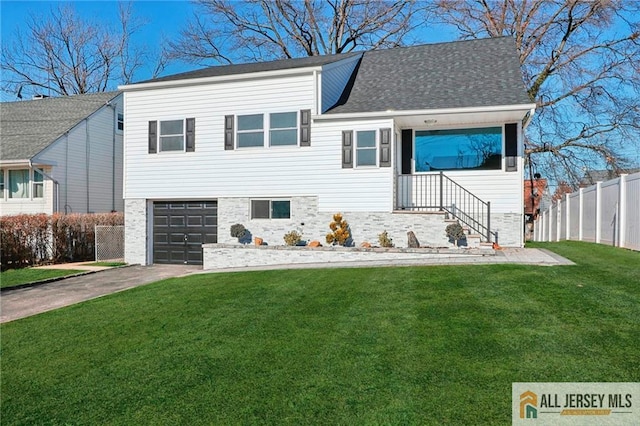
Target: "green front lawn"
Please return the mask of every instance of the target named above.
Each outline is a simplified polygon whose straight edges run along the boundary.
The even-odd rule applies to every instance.
[[[12,287],[24,284],[30,283],[61,277],[72,275],[82,272],[78,270],[39,269],[31,268],[8,270],[0,273],[0,288]]]
[[[569,257],[579,265],[555,267],[496,265],[272,271],[220,274],[202,274],[167,280],[51,312],[2,325],[2,365],[1,400],[2,424],[341,424],[509,424],[511,420],[511,382],[606,381],[640,381],[640,253],[582,243],[539,244]]]

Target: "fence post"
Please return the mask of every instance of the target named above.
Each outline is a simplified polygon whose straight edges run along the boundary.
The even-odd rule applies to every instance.
[[[571,218],[570,214],[571,210],[570,201],[570,195],[572,194],[565,194],[566,206],[566,215],[565,213],[566,221],[566,226],[565,239],[567,240],[571,240],[570,236],[571,236],[570,232]]]
[[[583,212],[584,208],[583,195],[583,188],[579,188],[579,227],[578,240],[581,241],[583,240]]]
[[[601,224],[602,220],[601,219],[602,207],[601,205],[602,201],[601,186],[602,182],[598,181],[596,184],[596,219],[595,240],[596,244],[601,242]]]
[[[439,173],[439,195],[440,193],[439,208],[441,212],[443,209],[443,173],[441,170]]]
[[[557,201],[556,224],[556,241],[560,241],[561,237],[561,232],[562,212],[562,203],[560,199]]]
[[[540,221],[540,237],[539,241],[543,242],[545,241],[546,219],[546,211],[541,212]]]
[[[621,174],[619,178],[619,196],[617,220],[618,220],[617,227],[618,237],[617,239],[619,247],[625,247],[626,243],[626,225],[627,205],[626,186],[626,182],[627,174]]]

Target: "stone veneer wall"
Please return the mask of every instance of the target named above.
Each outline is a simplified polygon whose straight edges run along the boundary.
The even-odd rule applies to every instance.
[[[262,237],[267,244],[274,246],[284,245],[284,235],[293,229],[301,232],[304,240],[317,240],[324,244],[334,212],[318,212],[318,198],[314,196],[305,197],[291,197],[291,219],[275,220],[249,220],[250,198],[218,198],[218,243],[238,244],[238,240],[230,236],[230,226],[236,223],[241,223],[250,231],[253,237]],[[386,230],[396,247],[407,247],[407,232],[413,230],[421,245],[433,247],[450,247],[445,231],[444,214],[432,213],[350,212],[341,212],[350,226],[356,247],[365,241],[378,246],[378,235]],[[147,200],[141,199],[126,199],[125,204],[125,262],[132,264],[147,264],[147,247],[149,242]],[[522,216],[517,214],[492,214],[492,229],[499,231],[499,242],[501,246],[521,247],[520,237],[522,230]]]
[[[236,244],[238,240],[230,236],[230,226],[236,223],[241,223],[250,231],[253,237],[261,237],[268,245],[284,245],[284,234],[294,229],[303,234],[303,240],[317,240],[325,245],[325,237],[329,231],[329,225],[335,212],[318,212],[318,198],[314,196],[291,197],[291,219],[279,219],[271,220],[261,219],[253,220],[249,219],[250,198],[218,198],[218,243]],[[343,217],[350,226],[354,242],[356,246],[365,241],[378,246],[378,235],[386,230],[397,247],[407,247],[407,232],[413,230],[421,245],[435,247],[451,247],[445,233],[446,223],[442,213],[393,212],[356,212],[342,211]],[[521,246],[520,237],[522,222],[520,215],[514,214],[492,214],[492,229],[499,232],[499,241],[502,246]]]
[[[124,203],[125,215],[124,213],[125,223],[125,262],[132,264],[147,264],[147,203],[145,199],[126,199]]]

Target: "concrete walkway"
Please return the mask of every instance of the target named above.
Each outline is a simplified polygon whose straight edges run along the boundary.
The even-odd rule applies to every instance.
[[[152,266],[136,266],[112,268],[89,274],[63,279],[40,285],[7,291],[3,291],[0,301],[0,323],[7,322],[107,295],[167,278],[182,276],[201,271],[201,267],[184,265],[154,265]],[[66,264],[63,269],[79,269]]]
[[[0,300],[0,323],[7,322],[107,295],[167,278],[183,276],[196,273],[234,272],[254,270],[352,267],[418,266],[433,265],[468,264],[524,264],[544,266],[570,265],[574,263],[546,249],[506,249],[497,251],[491,255],[460,254],[455,252],[431,255],[417,259],[386,259],[379,261],[360,261],[278,265],[262,267],[226,268],[203,271],[201,266],[171,265],[135,266],[110,268],[85,275],[73,277],[31,287],[3,291]],[[63,269],[83,269],[82,265],[67,264],[52,266]],[[106,268],[100,267],[90,267],[101,269]]]

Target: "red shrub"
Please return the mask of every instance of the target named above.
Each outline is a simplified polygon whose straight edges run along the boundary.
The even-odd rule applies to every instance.
[[[59,263],[77,261],[90,260],[94,259],[95,239],[95,225],[124,225],[124,217],[122,213],[106,213],[104,214],[55,214],[51,216],[43,214],[7,216],[0,218],[1,254],[2,269],[25,267],[48,262]]]

